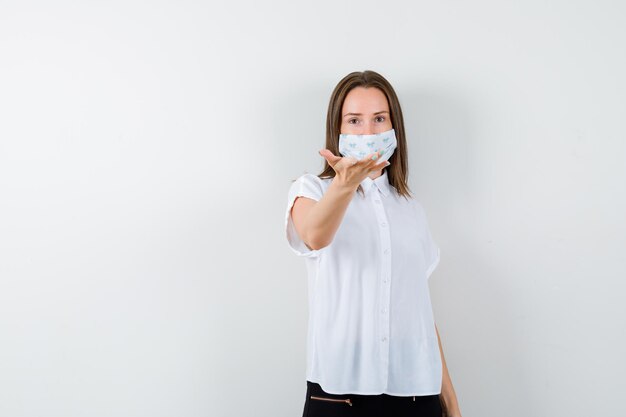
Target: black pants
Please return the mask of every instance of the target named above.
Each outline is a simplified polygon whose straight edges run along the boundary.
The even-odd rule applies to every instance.
[[[307,380],[307,390],[303,413],[303,417],[334,417],[347,416],[370,417],[442,417],[442,409],[439,394],[423,396],[394,396],[386,394],[374,395],[346,394],[331,394],[324,392],[319,384]]]

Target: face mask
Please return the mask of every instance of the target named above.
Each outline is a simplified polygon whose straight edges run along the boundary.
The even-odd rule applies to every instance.
[[[384,152],[380,155],[377,161],[385,161],[389,159],[397,146],[397,142],[394,129],[376,134],[369,135],[339,134],[339,151],[345,158],[350,156],[360,160],[367,155],[380,150]]]

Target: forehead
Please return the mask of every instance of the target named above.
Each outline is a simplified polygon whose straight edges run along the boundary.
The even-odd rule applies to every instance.
[[[375,87],[355,87],[347,94],[342,107],[342,114],[349,113],[373,113],[381,111],[388,111],[389,108],[386,96],[381,90]]]

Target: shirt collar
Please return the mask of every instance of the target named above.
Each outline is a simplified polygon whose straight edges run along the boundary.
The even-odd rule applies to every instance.
[[[373,180],[367,176],[360,184],[364,190],[365,194],[368,194],[372,186],[375,184],[382,194],[386,197],[390,194],[390,184],[388,178],[387,171],[383,169],[383,174]]]

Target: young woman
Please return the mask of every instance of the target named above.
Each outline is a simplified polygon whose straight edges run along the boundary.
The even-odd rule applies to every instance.
[[[324,170],[320,175],[303,174],[293,182],[289,190],[285,222],[287,240],[293,251],[305,259],[308,273],[309,319],[307,338],[307,388],[303,417],[356,416],[394,417],[411,416],[461,416],[456,397],[447,369],[430,302],[428,280],[439,261],[439,248],[431,235],[423,207],[410,194],[408,186],[408,156],[402,113],[398,98],[389,82],[375,71],[351,72],[339,82],[332,93],[327,115],[325,148],[318,153],[325,158]]]

